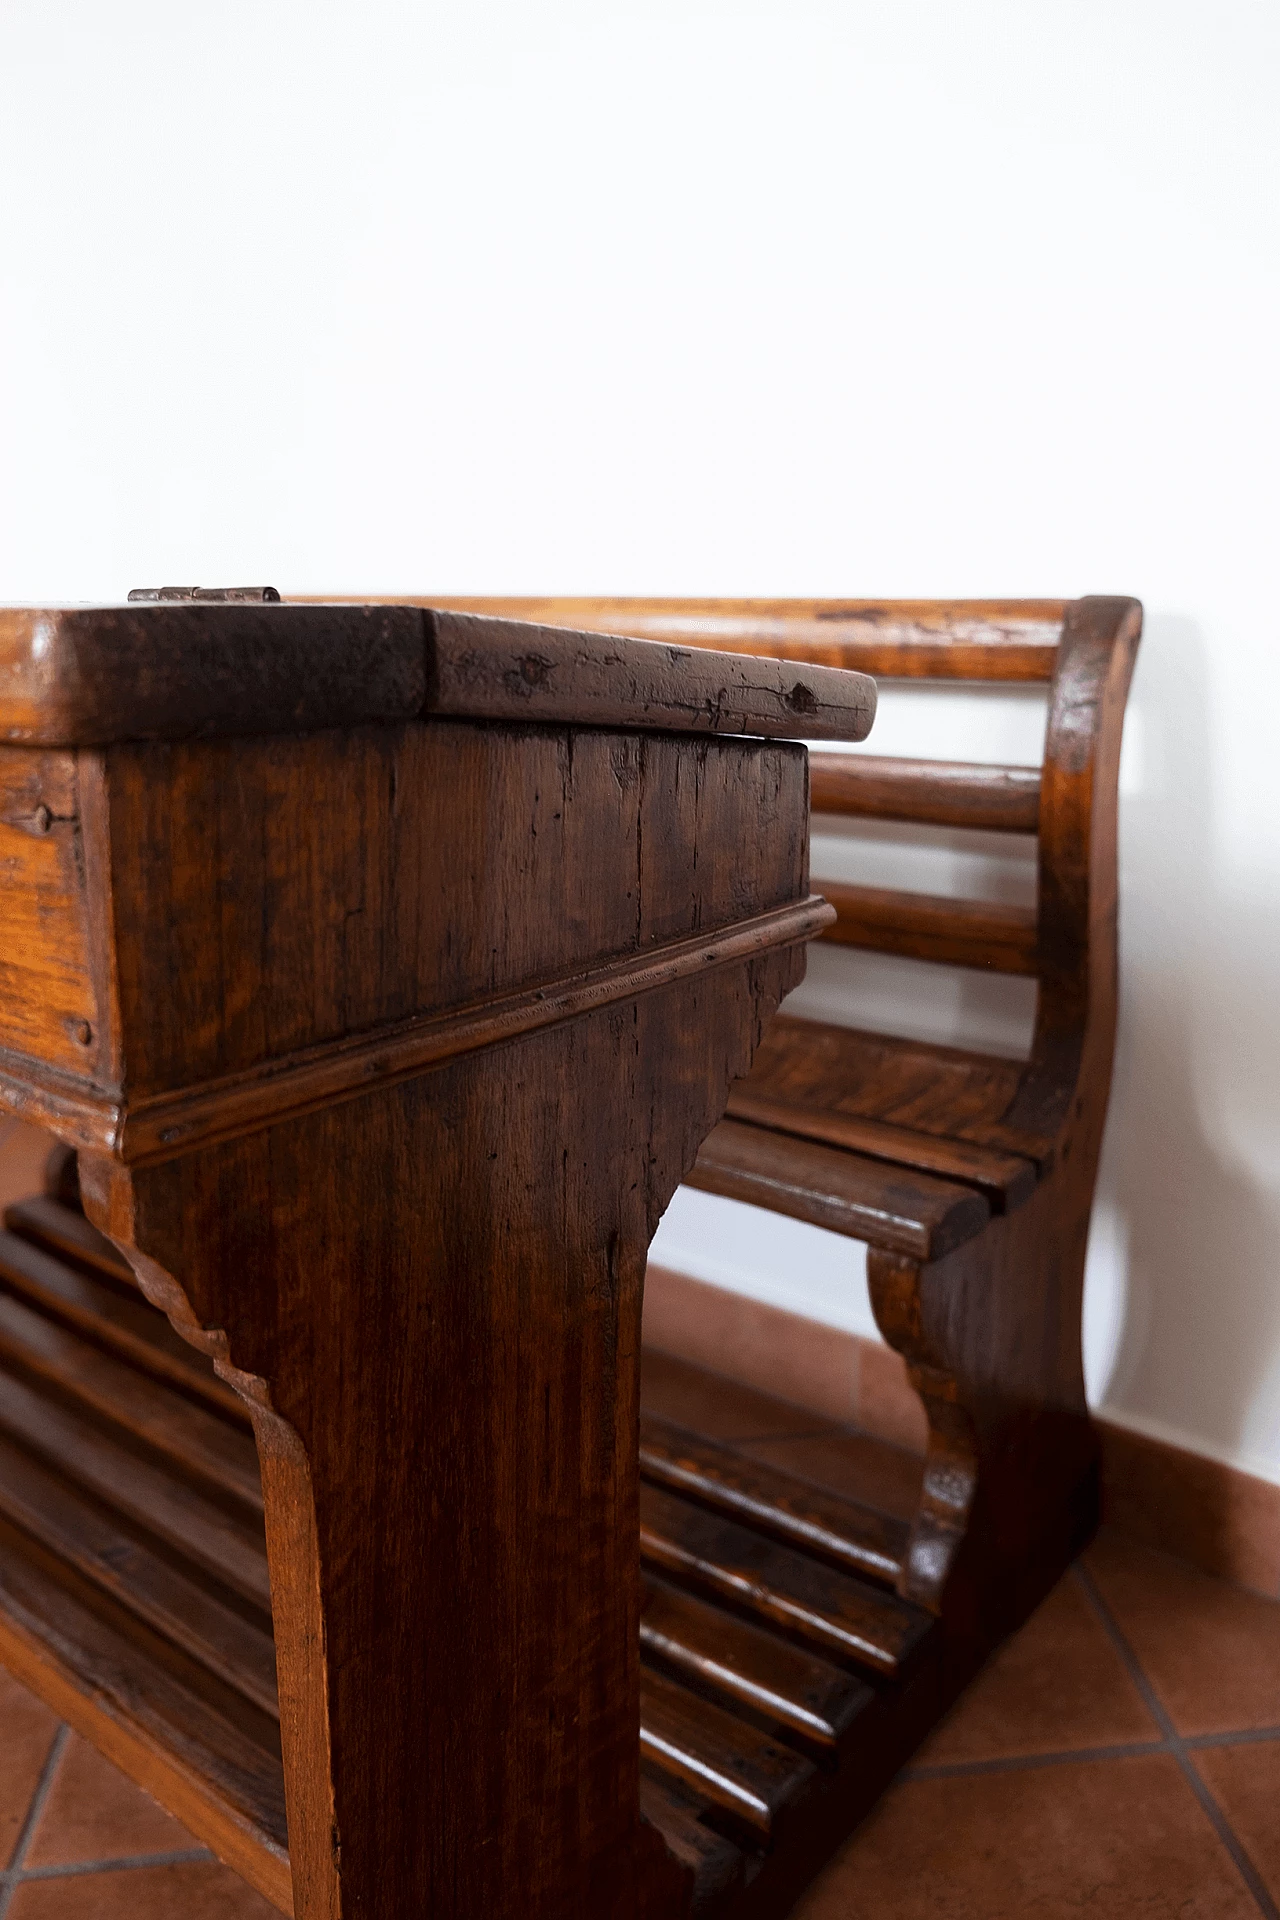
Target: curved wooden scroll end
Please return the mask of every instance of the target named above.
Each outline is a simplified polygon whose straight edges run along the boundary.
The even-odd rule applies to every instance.
[[[940,1613],[944,1591],[968,1529],[978,1483],[979,1443],[974,1423],[960,1396],[957,1378],[924,1333],[921,1299],[922,1264],[908,1257],[876,1249],[868,1249],[868,1279],[874,1315],[886,1342],[906,1359],[911,1383],[923,1403],[929,1429],[920,1505],[915,1516],[898,1588],[901,1597]]]
[[[246,1402],[254,1428],[263,1486],[282,1737],[296,1752],[326,1753],[330,1746],[327,1666],[315,1503],[310,1466],[299,1433],[273,1409],[268,1381],[233,1364],[225,1329],[202,1325],[180,1280],[134,1244],[132,1190],[128,1173],[103,1157],[84,1155],[80,1166],[85,1215],[111,1240],[129,1264],[145,1297],[162,1312],[185,1340],[212,1359],[216,1371]],[[341,1920],[341,1843],[329,1770],[315,1767],[287,1770],[285,1786],[295,1910],[321,1920]]]
[[[238,1368],[231,1359],[225,1330],[205,1326],[199,1319],[181,1282],[135,1245],[133,1191],[129,1173],[107,1156],[79,1153],[79,1190],[86,1218],[110,1240],[130,1266],[145,1298],[166,1316],[172,1326],[189,1344],[212,1359],[216,1373],[244,1399],[254,1420],[260,1410],[273,1415],[268,1384],[258,1376]]]

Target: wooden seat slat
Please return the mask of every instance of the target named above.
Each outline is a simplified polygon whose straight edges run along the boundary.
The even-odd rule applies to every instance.
[[[733,1521],[709,1514],[661,1489],[641,1483],[641,1560],[679,1581],[770,1622],[827,1654],[868,1672],[891,1676],[899,1673],[929,1629],[928,1617],[881,1591],[769,1539]]]
[[[729,1704],[736,1703],[822,1748],[834,1749],[875,1696],[872,1688],[826,1661],[665,1582],[647,1576],[642,1580],[640,1640],[642,1657],[676,1671],[684,1681],[712,1691]]]
[[[779,1015],[763,1038],[747,1087],[762,1098],[773,1098],[820,1113],[846,1114],[941,1138],[949,1138],[1016,1154],[1044,1170],[1053,1142],[1031,1132],[1008,1128],[1004,1123],[1026,1073],[1023,1062],[855,1028]]]
[[[902,1522],[817,1487],[808,1487],[792,1475],[753,1461],[655,1415],[645,1413],[640,1422],[640,1466],[644,1478],[686,1494],[835,1565],[891,1585],[900,1575],[909,1531]]]
[[[727,1110],[728,1117],[822,1144],[847,1149],[883,1161],[977,1188],[987,1199],[993,1211],[1009,1211],[1026,1201],[1036,1185],[1037,1169],[1029,1159],[947,1136],[933,1136],[906,1128],[792,1100],[788,1101],[757,1091],[752,1079],[732,1090]]]
[[[815,886],[836,910],[837,920],[820,937],[835,944],[982,971],[1029,975],[1037,974],[1037,917],[1034,909],[1012,905],[976,902],[922,893],[815,881]]]
[[[640,1810],[647,1821],[660,1830],[671,1853],[695,1876],[689,1920],[697,1920],[743,1890],[747,1857],[741,1849],[699,1819],[699,1808],[708,1806],[706,1799],[700,1801],[646,1765],[642,1765],[640,1783]]]
[[[268,1626],[253,1624],[210,1589],[193,1566],[188,1571],[160,1556],[145,1540],[129,1535],[115,1512],[99,1507],[0,1434],[0,1512],[142,1620],[272,1716],[278,1718],[274,1645]]]
[[[139,1370],[173,1385],[247,1431],[249,1422],[243,1402],[215,1376],[207,1359],[190,1346],[138,1295],[127,1296],[109,1282],[100,1281],[11,1232],[0,1232],[0,1288],[21,1297],[26,1303]]]
[[[9,1205],[4,1211],[4,1224],[7,1229],[32,1243],[62,1256],[75,1265],[85,1265],[119,1283],[135,1295],[139,1290],[131,1268],[106,1237],[98,1232],[83,1215],[47,1196],[34,1196]]]
[[[253,1437],[173,1393],[149,1375],[113,1357],[8,1295],[0,1293],[0,1353],[6,1364],[43,1383],[158,1454],[192,1483],[233,1499],[252,1513],[262,1513],[262,1494]]]
[[[642,1755],[655,1767],[683,1782],[768,1839],[773,1837],[775,1826],[788,1805],[802,1798],[817,1776],[814,1764],[778,1740],[663,1677],[642,1668],[640,1687],[640,1738]]]
[[[132,1524],[153,1535],[202,1568],[205,1574],[227,1586],[268,1613],[271,1593],[262,1525],[247,1517],[241,1519],[205,1498],[164,1468],[115,1440],[95,1422],[42,1394],[35,1386],[0,1368],[0,1427],[70,1481],[116,1509]]]
[[[93,1588],[0,1517],[0,1660],[82,1734],[139,1781],[205,1843],[287,1915],[293,1911],[279,1733],[276,1723],[102,1592]]]
[[[1034,834],[1038,831],[1040,804],[1040,771],[1038,767],[947,762],[813,750],[809,756],[812,813],[856,817],[988,831]]]
[[[924,1259],[938,1258],[980,1231],[992,1214],[988,1201],[975,1189],[869,1157],[728,1119],[709,1134],[687,1179],[689,1185],[777,1211],[848,1236]]]

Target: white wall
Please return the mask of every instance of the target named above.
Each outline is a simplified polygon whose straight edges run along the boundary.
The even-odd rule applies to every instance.
[[[1277,531],[1280,9],[1270,2],[831,0],[292,5],[6,0],[0,18],[0,586],[3,598],[115,597],[135,583],[266,580],[288,589],[911,594],[1137,592],[1150,614],[1135,690],[1123,820],[1124,1023],[1089,1281],[1090,1374],[1095,1396],[1117,1415],[1280,1478],[1280,797]],[[855,1248],[780,1222],[745,1233],[693,1195],[664,1228],[667,1252],[843,1324],[864,1324]],[[812,1008],[873,1004],[1015,1044],[1021,1011],[970,985],[934,1002],[822,954],[805,989]],[[1021,738],[1034,723],[1015,701],[958,721],[887,703],[878,749],[930,729]],[[970,879],[1016,892],[1027,872],[995,858]],[[896,862],[885,841],[839,858]],[[945,845],[926,855],[959,882]]]

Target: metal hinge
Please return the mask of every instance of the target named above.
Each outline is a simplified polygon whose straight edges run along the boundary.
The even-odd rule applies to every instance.
[[[170,587],[132,589],[128,594],[128,603],[192,602],[211,603],[278,603],[282,600],[279,591],[272,587],[234,587],[226,588]]]

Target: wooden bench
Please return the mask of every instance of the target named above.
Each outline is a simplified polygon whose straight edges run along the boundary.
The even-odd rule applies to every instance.
[[[670,1173],[868,1240],[874,1304],[887,1338],[906,1356],[929,1417],[927,1462],[854,1431],[829,1429],[795,1450],[796,1411],[659,1354],[649,1357],[639,1419],[638,1570],[622,1503],[620,1553],[576,1534],[565,1575],[585,1592],[570,1641],[601,1631],[600,1577],[640,1659],[611,1682],[633,1721],[630,1784],[623,1766],[586,1826],[597,1842],[630,1794],[666,1846],[636,1874],[613,1838],[592,1884],[591,1911],[648,1920],[683,1914],[779,1916],[995,1644],[1039,1598],[1095,1523],[1096,1469],[1080,1374],[1079,1311],[1085,1237],[1110,1067],[1115,1001],[1115,788],[1120,726],[1140,617],[1132,601],[978,607],[578,602],[468,603],[471,609],[898,675],[1045,681],[1051,689],[1045,770],[929,767],[862,756],[811,755],[814,808],[1041,835],[1039,916],[827,886],[838,915],[827,936],[954,963],[1034,970],[1040,982],[1035,1039],[1026,1065],[777,1016],[695,1161],[696,1133]],[[49,1195],[10,1211],[0,1245],[0,1523],[0,1652],[287,1911],[356,1913],[416,1912],[424,1876],[421,1826],[461,1853],[472,1891],[436,1911],[463,1913],[481,1884],[491,1911],[546,1915],[584,1911],[546,1865],[582,1817],[549,1827],[545,1782],[527,1775],[505,1813],[539,1855],[515,1881],[485,1881],[485,1813],[477,1814],[475,1761],[436,1774],[448,1811],[403,1809],[399,1858],[370,1862],[357,1830],[331,1872],[299,1852],[317,1844],[312,1800],[328,1765],[288,1757],[295,1642],[277,1695],[272,1639],[295,1634],[279,1581],[306,1564],[305,1543],[267,1546],[250,1414],[268,1467],[275,1430],[239,1369],[210,1367],[135,1290],[134,1267],[180,1322],[185,1313],[139,1255],[135,1223],[93,1201],[132,1265],[80,1215],[64,1163]],[[725,809],[701,829],[735,904],[762,856]],[[505,1734],[474,1678],[447,1693],[453,1738],[486,1751]],[[296,1166],[270,1202],[287,1220],[303,1197],[357,1257],[370,1227],[345,1218]],[[519,1571],[525,1607],[559,1609],[566,1591],[554,1570],[529,1563]],[[486,1433],[528,1444],[494,1377],[479,1402]],[[425,1646],[451,1641],[445,1586],[416,1616]],[[539,641],[509,698],[524,703],[554,651]],[[782,681],[794,732],[819,733],[801,688]],[[155,1125],[141,1135],[135,1189],[163,1142]],[[348,1135],[365,1183],[378,1184],[377,1151]],[[375,1553],[379,1534],[365,1515],[343,1537]],[[718,1022],[746,1012],[727,972]],[[577,1078],[577,1095],[601,1124],[592,1084]],[[720,725],[714,677],[697,696]],[[625,1340],[612,1361],[628,1376],[637,1354]],[[358,1726],[356,1754],[385,1734]],[[418,1232],[406,1198],[398,1231]],[[482,1513],[464,1486],[458,1512]],[[203,1152],[156,1167],[196,1167]]]
[[[838,914],[822,938],[859,949],[1037,980],[1036,1027],[1025,1063],[780,1014],[688,1177],[691,1185],[793,1216],[867,1243],[871,1298],[884,1338],[904,1356],[928,1417],[928,1464],[896,1588],[903,1597],[950,1616],[985,1647],[1021,1618],[1094,1524],[1097,1454],[1084,1399],[1080,1330],[1085,1251],[1114,1052],[1117,979],[1117,784],[1124,711],[1142,623],[1137,601],[1096,597],[1072,602],[908,603],[556,600],[457,603],[621,633],[856,668],[882,679],[1047,686],[1049,701],[1042,767],[936,762],[818,751],[811,753],[812,813],[1038,837],[1038,902],[1033,909],[814,880]]]

